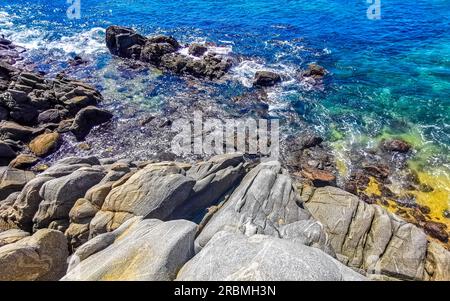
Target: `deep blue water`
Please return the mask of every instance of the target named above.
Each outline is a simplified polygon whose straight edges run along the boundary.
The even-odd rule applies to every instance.
[[[381,0],[381,20],[369,20],[365,14],[369,4],[362,0],[259,0],[173,0],[169,1],[81,0],[81,20],[69,20],[66,15],[67,1],[19,0],[7,0],[0,3],[0,11],[8,13],[1,16],[0,27],[3,33],[30,49],[31,58],[42,63],[38,67],[48,72],[55,68],[53,63],[44,64],[51,57],[63,63],[67,56],[81,53],[91,56],[96,63],[84,72],[92,75],[92,67],[98,76],[108,78],[107,64],[109,57],[103,45],[103,29],[112,24],[130,26],[145,34],[168,33],[185,42],[205,40],[232,47],[233,52],[247,56],[258,64],[243,66],[235,71],[244,83],[261,64],[287,72],[314,62],[321,64],[331,72],[322,91],[310,91],[298,85],[286,85],[272,94],[281,103],[292,103],[300,115],[336,144],[336,149],[342,151],[352,142],[369,146],[382,137],[401,136],[415,144],[420,165],[449,170],[450,156],[450,0]],[[165,89],[156,89],[151,96],[147,93],[137,100],[150,106]],[[127,93],[128,89],[108,87],[108,91]]]

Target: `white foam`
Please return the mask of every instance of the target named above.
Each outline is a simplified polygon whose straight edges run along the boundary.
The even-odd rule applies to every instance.
[[[27,49],[30,50],[44,49],[48,51],[55,50],[59,50],[67,54],[72,53],[90,55],[108,51],[104,42],[105,29],[101,28],[93,28],[87,31],[72,35],[73,36],[65,36],[57,40],[50,41],[47,35],[42,30],[36,29],[31,29],[24,26],[20,26],[13,31],[11,30],[6,31],[7,37],[12,40],[15,44]]]

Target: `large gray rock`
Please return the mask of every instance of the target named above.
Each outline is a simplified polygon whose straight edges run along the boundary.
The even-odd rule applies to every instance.
[[[242,234],[223,231],[216,234],[200,252],[184,266],[178,275],[177,280],[184,281],[316,281],[367,280],[362,275],[358,274],[318,249],[309,247],[289,240],[263,235],[256,235],[248,237]]]
[[[68,251],[66,238],[61,232],[47,229],[43,229],[38,231],[32,236],[24,238],[14,243],[8,244],[0,247],[0,280],[7,280],[11,281],[16,280],[26,281],[35,280],[50,281],[59,280],[64,274],[67,267],[67,261]]]
[[[67,275],[61,280],[103,280],[166,281],[173,280],[179,270],[194,254],[194,238],[196,230],[196,224],[188,221],[181,220],[164,222],[152,219],[144,220],[140,217],[136,217],[127,221],[115,231],[99,235],[77,249],[71,258]]]
[[[334,187],[324,187],[316,190],[312,197],[306,204],[312,215],[323,224],[330,238],[331,244],[341,261],[353,268],[365,270],[370,277],[376,279],[384,277],[406,280],[422,280],[426,278],[425,264],[428,244],[427,237],[423,231],[412,224],[408,224],[379,206],[366,204],[353,195]],[[433,270],[440,271],[442,262],[438,260],[432,260],[435,262]]]
[[[216,156],[205,162],[201,162],[191,167],[186,173],[186,175],[196,180],[193,190],[188,200],[181,204],[181,206],[174,211],[173,219],[192,219],[197,216],[203,216],[206,212],[206,208],[216,204],[222,196],[236,186],[237,182],[244,176],[244,159],[242,154],[226,154]]]
[[[261,163],[247,174],[233,193],[220,209],[210,219],[206,224],[196,240],[196,247],[201,249],[217,232],[227,229],[251,235],[256,234],[264,234],[279,237],[280,227],[302,220],[307,220],[311,218],[309,213],[298,205],[299,201],[292,185],[292,181],[287,172],[281,168],[280,163],[273,161],[274,162]]]
[[[70,211],[74,204],[79,198],[83,197],[88,189],[100,182],[105,175],[105,171],[99,167],[97,168],[82,168],[69,175],[46,182],[41,188],[39,195],[44,199],[39,205],[38,211],[33,219],[35,229],[47,227],[52,221],[59,220],[67,220]]]
[[[390,241],[384,253],[375,266],[375,272],[397,278],[415,280],[422,280],[424,276],[424,265],[427,246],[427,239],[425,234],[422,230],[411,224],[403,223],[399,223],[399,225]]]
[[[122,185],[113,189],[106,198],[103,204],[101,211],[96,214],[90,225],[91,236],[95,236],[96,234],[114,230],[126,220],[134,216],[143,216],[149,218],[154,218],[164,220],[168,218],[178,206],[184,202],[189,196],[195,183],[193,179],[184,175],[184,170],[174,163],[163,162],[148,165],[144,168],[133,175]]]

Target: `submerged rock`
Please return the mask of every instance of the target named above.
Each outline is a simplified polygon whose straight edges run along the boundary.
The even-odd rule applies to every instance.
[[[311,77],[316,79],[320,79],[324,77],[327,73],[327,70],[323,67],[317,64],[313,63],[311,64],[309,64],[308,67],[302,74],[303,77]]]
[[[408,143],[400,139],[394,139],[392,140],[387,140],[382,142],[382,148],[385,150],[393,152],[407,153],[411,148],[411,145]]]

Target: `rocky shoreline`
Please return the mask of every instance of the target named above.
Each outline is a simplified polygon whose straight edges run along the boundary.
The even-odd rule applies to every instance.
[[[112,117],[111,113],[96,107],[103,99],[101,94],[93,87],[83,82],[66,78],[62,73],[52,80],[44,75],[9,64],[16,61],[11,59],[12,55],[17,60],[20,54],[10,40],[2,39],[0,43],[6,44],[9,53],[0,57],[0,136],[1,140],[0,153],[0,161],[2,165],[9,165],[16,168],[26,168],[34,166],[39,160],[57,150],[61,143],[63,133],[72,133],[78,141],[82,141],[89,133],[92,127],[108,122]]]
[[[449,280],[450,254],[444,247],[428,238],[424,231],[400,219],[379,206],[367,204],[354,195],[334,187],[312,188],[295,182],[277,161],[260,163],[246,160],[241,154],[228,154],[214,157],[210,160],[192,165],[178,162],[135,162],[123,160],[88,158],[66,158],[39,175],[25,179],[25,171],[14,175],[16,182],[21,175],[22,185],[0,205],[0,279],[7,280],[272,280]]]
[[[93,127],[111,121],[112,113],[97,107],[104,99],[96,89],[80,81],[69,79],[62,75],[53,79],[12,64],[20,60],[20,51],[9,41],[1,39],[0,46],[7,50],[0,60],[0,138],[1,175],[0,190],[0,280],[335,280],[450,280],[450,253],[448,249],[448,231],[445,224],[430,221],[426,208],[413,203],[395,204],[402,219],[385,209],[386,198],[396,199],[396,195],[384,186],[392,169],[407,161],[411,146],[400,140],[384,141],[369,160],[362,159],[344,185],[339,185],[337,166],[326,141],[310,132],[283,140],[284,150],[279,161],[262,162],[257,158],[237,153],[186,161],[174,158],[138,160],[92,157],[68,157],[46,167],[39,160],[56,151],[65,135],[73,135],[78,142],[84,140]],[[202,80],[219,80],[227,74],[236,58],[215,53],[208,46],[198,44],[182,45],[173,38],[164,36],[145,37],[127,28],[112,26],[106,30],[106,43],[111,53],[132,63],[149,64],[164,71]],[[234,99],[238,109],[250,108],[247,113],[261,117],[268,113],[263,100],[266,88],[282,82],[283,76],[269,71],[261,71],[255,75],[254,84],[257,91]],[[327,71],[320,66],[312,64],[298,76],[314,84],[320,84]],[[142,124],[158,133],[163,118],[171,120],[186,113],[178,106],[179,110],[167,111],[167,116],[151,118]],[[367,195],[374,180],[381,193]],[[430,189],[416,182],[413,189]],[[293,117],[291,123],[300,122]]]

